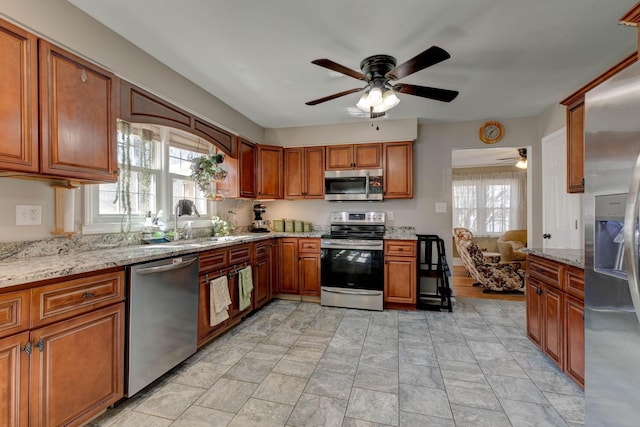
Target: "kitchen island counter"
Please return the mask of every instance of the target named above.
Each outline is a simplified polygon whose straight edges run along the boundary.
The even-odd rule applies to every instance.
[[[551,249],[533,248],[527,248],[523,252],[541,257],[579,268],[584,269],[584,251],[581,249],[559,249],[555,248]]]

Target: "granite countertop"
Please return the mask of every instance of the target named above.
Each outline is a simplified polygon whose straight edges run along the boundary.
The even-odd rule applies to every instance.
[[[195,253],[206,250],[221,248],[239,244],[280,237],[315,238],[320,238],[323,233],[319,231],[303,233],[274,232],[264,233],[249,233],[224,237],[210,237],[166,243],[111,247],[97,247],[93,250],[86,250],[55,255],[39,256],[4,260],[0,261],[0,289],[7,288],[18,285],[77,274],[146,262],[171,257]],[[405,240],[417,240],[415,233],[411,233],[401,230],[385,234],[384,239]]]
[[[531,254],[583,269],[584,269],[584,250],[580,249],[553,249],[531,248],[527,248],[524,252]]]
[[[148,244],[107,248],[96,248],[95,250],[76,252],[66,254],[42,256],[0,261],[0,289],[27,283],[62,277],[77,274],[140,263],[213,249],[221,248],[243,243],[252,242],[277,237],[320,237],[320,233],[251,233],[217,238],[213,237],[156,244]]]

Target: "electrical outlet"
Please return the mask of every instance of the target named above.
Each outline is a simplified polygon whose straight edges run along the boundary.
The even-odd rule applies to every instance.
[[[446,202],[436,202],[435,205],[435,212],[438,213],[446,213],[447,211],[447,206]]]
[[[392,211],[388,211],[386,215],[387,219],[389,220],[393,220],[394,218],[394,212]]]
[[[16,205],[16,225],[41,225],[41,205]]]

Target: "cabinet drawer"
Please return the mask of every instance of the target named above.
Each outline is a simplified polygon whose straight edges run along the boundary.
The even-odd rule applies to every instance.
[[[244,245],[240,245],[236,247],[232,247],[228,249],[228,256],[229,264],[236,264],[250,261],[251,257],[251,246],[249,243]]]
[[[220,249],[199,253],[199,273],[201,274],[210,272],[218,270],[227,266],[228,262],[228,253],[226,249]]]
[[[298,253],[313,253],[320,254],[320,239],[310,238],[302,238],[298,240]]]
[[[4,294],[0,294],[0,337],[3,337],[29,329],[29,317],[30,291],[26,291],[12,292]]]
[[[266,240],[268,241],[264,241],[255,243],[254,248],[254,259],[265,258],[268,254],[268,248],[269,248],[271,244],[271,240]]]
[[[61,282],[32,289],[31,294],[31,318],[32,328],[74,316],[124,300],[124,271],[110,273],[105,273]]]
[[[528,258],[527,269],[527,273],[537,278],[545,283],[557,288],[561,290],[562,276],[562,266],[558,263],[537,256],[529,255]]]
[[[584,270],[577,268],[571,267],[566,270],[565,277],[565,291],[569,294],[579,299],[579,300],[584,301]]]
[[[416,250],[417,246],[416,241],[384,241],[384,255],[409,256],[416,257]]]

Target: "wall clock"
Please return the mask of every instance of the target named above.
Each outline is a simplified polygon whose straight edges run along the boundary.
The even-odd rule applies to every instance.
[[[481,141],[487,144],[493,144],[499,141],[503,138],[504,134],[504,126],[500,122],[494,121],[487,121],[480,127],[479,132],[479,137]]]

